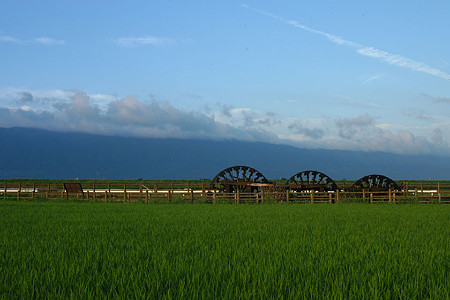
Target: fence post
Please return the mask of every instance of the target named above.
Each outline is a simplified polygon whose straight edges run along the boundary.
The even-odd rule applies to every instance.
[[[105,202],[107,202],[107,191],[105,189]]]
[[[409,184],[407,181],[405,185],[406,187],[406,195],[408,198],[409,190]]]
[[[124,198],[123,199],[125,203],[126,201],[127,196],[126,193],[126,183],[124,183]]]
[[[365,202],[366,198],[366,192],[364,187],[363,189],[363,202]]]
[[[139,187],[140,194],[142,194],[143,193],[142,182],[140,182]]]
[[[110,182],[108,182],[108,192],[110,195],[111,191]]]
[[[332,194],[330,193],[328,193],[329,197],[329,202],[331,205],[332,201]]]
[[[205,184],[206,183],[202,182],[202,197],[204,197],[205,191]]]
[[[438,202],[441,203],[441,194],[439,191],[438,196]]]
[[[389,203],[392,202],[392,190],[393,189],[389,188],[388,195]]]
[[[190,191],[191,201],[192,205],[194,202],[194,194],[192,189]]]
[[[373,193],[370,193],[370,203],[373,204]]]
[[[261,203],[265,202],[264,201],[264,188],[261,188]]]
[[[313,189],[311,189],[310,193],[311,199],[311,203],[314,203],[314,198],[315,194],[314,196],[315,193]]]
[[[290,194],[290,191],[288,190],[286,190],[286,203],[289,203],[289,200],[290,196],[289,198]]]
[[[35,189],[36,191],[35,184],[34,182],[33,184],[33,190],[32,195],[32,199],[34,199],[35,195]]]
[[[440,193],[440,182],[438,182],[438,186],[437,191],[439,195]]]
[[[157,184],[154,184],[154,193],[157,193],[158,187],[157,189]]]
[[[21,182],[19,182],[19,186],[17,194],[17,200],[20,200],[21,184]]]
[[[217,203],[216,202],[216,190],[214,187],[213,198],[213,204]]]
[[[340,192],[339,188],[336,192],[336,203],[340,202],[339,201]]]
[[[418,191],[416,187],[415,192],[415,199],[417,202],[418,198]]]
[[[236,200],[235,203],[239,203],[240,201],[240,192],[238,189],[237,194],[237,200],[236,198],[237,202]]]
[[[95,182],[93,182],[93,198],[94,202],[96,199],[96,195]]]
[[[393,197],[393,202],[395,205],[396,201],[396,193],[394,190]]]

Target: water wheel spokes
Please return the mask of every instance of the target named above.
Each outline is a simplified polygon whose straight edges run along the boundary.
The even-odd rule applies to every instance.
[[[260,191],[262,186],[269,185],[271,184],[264,176],[264,175],[255,169],[247,166],[234,166],[223,170],[217,174],[214,178],[211,183],[211,189],[215,189],[223,192],[230,193],[234,193],[238,191],[243,193],[250,192]]]
[[[294,175],[289,179],[287,180],[286,184],[291,190],[299,192],[302,191],[310,191],[312,190],[321,192],[328,191],[334,191],[338,190],[338,187],[334,181],[330,177],[323,173],[318,171],[311,170],[307,170],[298,173]]]
[[[388,191],[389,189],[396,190],[401,190],[401,187],[393,180],[383,175],[376,174],[372,174],[361,178],[354,183],[348,190],[355,191],[360,191],[364,190],[371,191]]]

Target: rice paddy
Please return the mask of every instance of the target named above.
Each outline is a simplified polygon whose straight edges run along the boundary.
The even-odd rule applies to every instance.
[[[450,205],[438,205],[345,204],[339,205],[289,204],[245,205],[209,205],[73,202],[46,201],[42,202],[0,201],[0,298],[98,298],[102,297],[139,298],[334,298],[373,299],[397,298],[410,299],[419,298],[448,299],[450,288]]]

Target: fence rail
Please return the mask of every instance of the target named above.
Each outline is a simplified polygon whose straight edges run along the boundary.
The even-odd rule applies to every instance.
[[[357,192],[347,192],[343,191],[325,192],[308,191],[304,192],[284,191],[263,191],[252,193],[225,193],[210,189],[205,183],[189,184],[172,184],[116,183],[91,183],[82,184],[82,193],[67,193],[62,183],[55,184],[49,183],[27,183],[9,184],[5,181],[0,188],[0,197],[5,200],[37,200],[56,199],[119,202],[135,202],[139,201],[147,203],[160,202],[212,203],[258,203],[271,202],[304,203],[342,203],[351,202],[374,203],[450,203],[450,183],[442,184],[438,182],[407,182],[403,183],[404,190],[400,191],[372,192],[364,190]]]

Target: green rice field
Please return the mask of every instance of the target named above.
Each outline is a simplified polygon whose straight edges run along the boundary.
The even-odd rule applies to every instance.
[[[27,298],[205,298],[209,299],[258,298],[277,298],[296,299],[300,298],[401,299],[450,299],[450,205],[324,204],[209,205],[77,202],[47,201],[0,201],[0,299]]]

